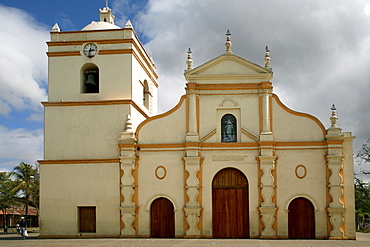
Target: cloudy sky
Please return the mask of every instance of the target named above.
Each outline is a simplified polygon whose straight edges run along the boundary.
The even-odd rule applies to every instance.
[[[331,104],[337,105],[338,124],[344,131],[351,132],[356,136],[354,150],[356,154],[370,136],[370,2],[363,0],[224,0],[110,0],[109,5],[116,16],[116,24],[123,26],[129,18],[145,47],[153,56],[159,76],[159,106],[160,112],[166,111],[174,106],[184,92],[185,81],[183,75],[186,64],[186,52],[189,47],[193,50],[194,67],[202,64],[225,52],[225,30],[230,29],[234,53],[257,64],[263,65],[264,48],[268,44],[270,51],[271,63],[274,73],[273,83],[274,91],[289,108],[314,115],[320,119],[326,127],[330,127]],[[0,70],[0,171],[9,171],[21,161],[34,163],[43,157],[43,109],[40,102],[47,100],[47,67],[46,46],[52,26],[57,22],[63,31],[79,30],[92,21],[99,19],[98,9],[105,6],[105,0],[74,0],[56,1],[34,0],[0,0]]]

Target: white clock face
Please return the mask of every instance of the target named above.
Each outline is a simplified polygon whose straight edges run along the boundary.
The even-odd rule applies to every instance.
[[[97,50],[97,45],[93,43],[89,43],[85,45],[83,52],[85,56],[90,57],[90,58],[95,56],[97,54],[98,48]]]

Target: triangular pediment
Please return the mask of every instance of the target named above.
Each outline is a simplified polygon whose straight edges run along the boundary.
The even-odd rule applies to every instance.
[[[224,79],[229,78],[231,79],[236,77],[241,78],[241,77],[248,78],[252,78],[256,79],[259,78],[262,80],[270,80],[272,77],[272,73],[271,69],[267,69],[238,56],[231,54],[224,54],[211,60],[210,61],[191,70],[186,71],[185,76],[188,79],[202,79],[213,78],[218,77]]]

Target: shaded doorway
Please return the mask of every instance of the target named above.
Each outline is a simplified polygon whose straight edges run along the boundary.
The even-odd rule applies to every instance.
[[[288,213],[288,235],[290,239],[315,239],[315,217],[314,208],[312,204],[308,199],[304,198],[296,198],[289,204]]]
[[[212,220],[213,238],[249,238],[249,208],[248,185],[247,179],[243,173],[236,169],[232,168],[227,168],[218,172],[215,176],[212,183]]]
[[[151,206],[151,238],[175,238],[175,221],[174,208],[172,202],[165,198],[159,198],[154,200]]]

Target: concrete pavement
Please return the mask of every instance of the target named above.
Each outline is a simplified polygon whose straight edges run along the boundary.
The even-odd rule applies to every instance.
[[[81,246],[91,246],[95,247],[102,246],[123,246],[128,247],[133,246],[137,247],[146,246],[158,247],[167,246],[185,247],[190,246],[228,246],[232,247],[247,246],[268,247],[272,246],[303,247],[311,246],[320,247],[340,247],[353,246],[370,247],[370,233],[357,233],[357,240],[271,240],[249,239],[169,239],[135,239],[113,238],[83,239],[37,239],[38,233],[30,233],[29,239],[21,240],[19,236],[15,234],[0,234],[0,247],[19,247],[23,246],[32,247],[40,247]]]

